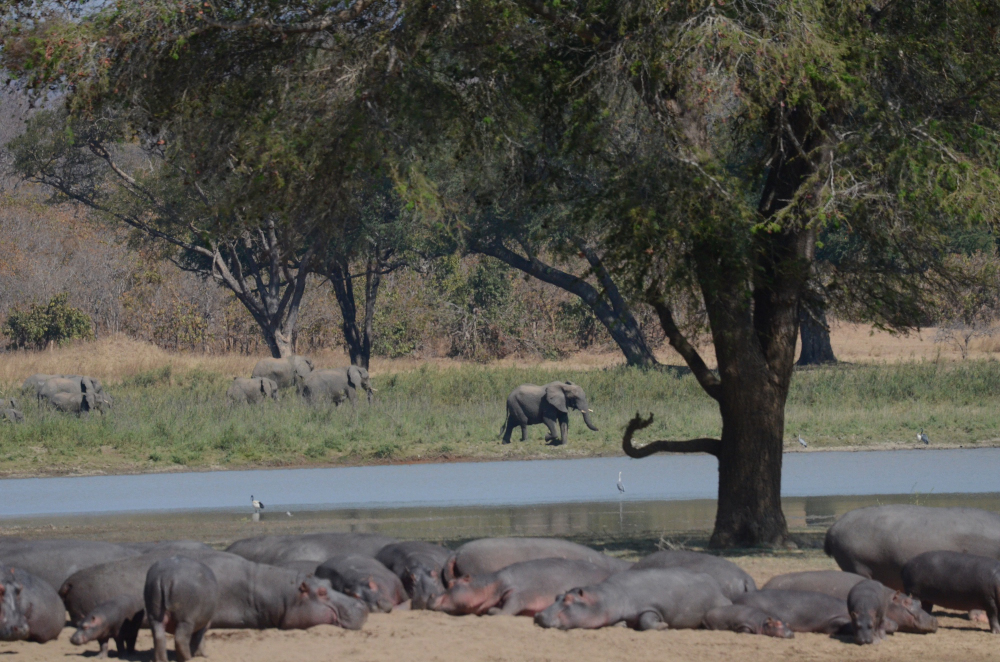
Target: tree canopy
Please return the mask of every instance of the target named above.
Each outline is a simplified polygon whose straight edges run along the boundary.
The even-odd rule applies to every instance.
[[[122,0],[83,17],[58,16],[50,3],[7,1],[3,63],[34,85],[65,85],[70,114],[93,123],[110,112],[143,141],[157,142],[193,185],[227,191],[214,204],[227,219],[237,210],[324,234],[382,182],[391,182],[404,210],[436,242],[457,242],[540,276],[589,283],[577,293],[596,311],[604,304],[610,327],[629,328],[628,298],[653,306],[666,336],[707,393],[718,402],[723,423],[719,438],[632,444],[632,437],[649,422],[637,415],[622,440],[625,452],[638,458],[658,451],[711,453],[719,459],[719,501],[713,545],[781,544],[788,536],[780,500],[784,415],[803,301],[819,280],[829,301],[883,327],[900,330],[919,323],[963,277],[962,261],[947,260],[955,233],[996,224],[1000,117],[1000,2],[918,0],[682,0],[559,0],[284,2],[169,3]],[[705,319],[718,367],[712,370],[692,341],[686,319]],[[837,260],[817,260],[818,251],[834,249]],[[539,259],[542,251],[563,262],[558,268]]]

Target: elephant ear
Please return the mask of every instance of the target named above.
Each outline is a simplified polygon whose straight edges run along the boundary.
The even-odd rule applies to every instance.
[[[352,366],[348,368],[347,374],[349,381],[352,386],[356,388],[360,387],[362,383],[362,376],[361,371],[357,366]]]
[[[563,413],[568,413],[565,394],[562,385],[558,384],[550,384],[545,387],[545,393],[546,399],[554,408]]]

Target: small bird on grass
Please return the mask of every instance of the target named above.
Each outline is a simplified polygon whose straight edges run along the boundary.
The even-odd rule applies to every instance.
[[[624,493],[625,491],[622,481],[621,476],[622,472],[620,470],[617,484],[617,488],[620,493]]]
[[[798,443],[804,448],[808,446],[806,441],[799,434],[798,439]]]
[[[261,509],[265,509],[264,504],[258,500],[254,499],[253,495],[251,495],[251,502],[255,512],[259,513]]]
[[[922,428],[921,429],[917,436],[918,442],[922,442],[926,445],[929,445],[929,440],[928,436],[924,432]]]

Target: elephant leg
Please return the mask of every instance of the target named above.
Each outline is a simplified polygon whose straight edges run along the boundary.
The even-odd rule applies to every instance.
[[[568,423],[568,416],[562,415],[559,422],[560,430],[560,441],[561,445],[565,445],[567,443]]]
[[[352,406],[352,407],[356,407],[357,403],[357,398],[356,389],[350,388],[347,392],[348,397]]]
[[[503,443],[508,445],[511,441],[511,437],[513,430],[517,425],[517,423],[512,415],[508,412],[507,419],[505,425],[505,431],[503,437]]]
[[[520,427],[521,435],[521,441],[523,442],[527,441],[527,424],[525,423],[521,423],[519,427]]]
[[[559,438],[556,426],[556,420],[547,417],[543,418],[543,422],[549,430],[545,437],[545,442],[550,444],[557,441]]]

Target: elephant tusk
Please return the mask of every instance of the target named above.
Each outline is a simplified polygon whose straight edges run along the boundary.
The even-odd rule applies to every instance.
[[[370,392],[374,393],[379,391],[378,390],[378,389],[372,388],[371,387]]]

